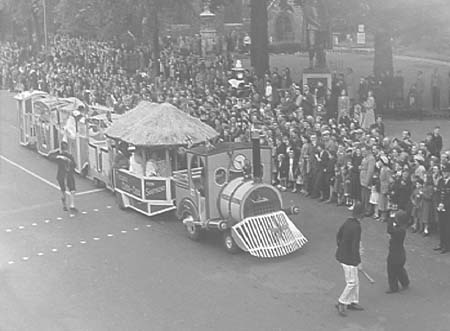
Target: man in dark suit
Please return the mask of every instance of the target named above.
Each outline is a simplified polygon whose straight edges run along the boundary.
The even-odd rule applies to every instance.
[[[400,283],[403,289],[407,289],[409,286],[409,280],[408,275],[404,267],[406,260],[406,255],[404,247],[404,242],[406,234],[406,229],[408,225],[408,220],[409,218],[406,212],[401,210],[396,213],[395,218],[388,218],[387,231],[390,236],[389,247],[389,252],[387,260],[387,271],[388,275],[389,289],[386,294],[395,293],[399,291],[398,283]]]
[[[352,217],[348,218],[340,228],[336,236],[337,244],[336,258],[343,268],[346,282],[346,286],[338,300],[336,307],[340,316],[346,317],[346,309],[353,310],[364,310],[359,304],[359,283],[358,270],[361,263],[360,250],[361,228],[360,220],[364,218],[365,208],[359,201],[355,206],[352,213]]]
[[[434,249],[438,251],[440,250],[442,254],[446,253],[450,251],[450,164],[445,164],[442,168],[443,178],[441,178],[438,184],[438,189],[440,193],[440,202],[438,206],[439,231],[440,233],[440,246]]]

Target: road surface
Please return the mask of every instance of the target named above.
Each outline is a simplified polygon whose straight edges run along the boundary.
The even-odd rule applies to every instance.
[[[363,312],[351,312],[347,318],[338,317],[334,305],[344,285],[342,269],[334,259],[336,230],[349,214],[346,209],[319,203],[291,194],[285,194],[286,202],[298,203],[302,212],[292,219],[310,241],[303,248],[290,256],[274,260],[261,260],[245,254],[227,255],[216,236],[212,235],[197,243],[187,239],[183,226],[169,215],[152,219],[131,211],[122,211],[116,205],[112,194],[98,190],[88,181],[77,178],[77,203],[80,211],[76,216],[62,210],[55,179],[56,165],[32,151],[19,146],[15,106],[10,94],[0,91],[0,280],[0,330],[11,331],[22,330],[69,331],[204,330],[269,331],[294,330],[447,330],[450,323],[450,255],[438,255],[432,249],[438,241],[434,236],[426,239],[410,233],[406,241],[411,289],[400,294],[386,295],[387,285],[385,267],[388,240],[384,225],[369,219],[363,221],[364,263],[366,269],[377,282],[371,286],[365,279],[361,279],[361,304],[367,309]]]

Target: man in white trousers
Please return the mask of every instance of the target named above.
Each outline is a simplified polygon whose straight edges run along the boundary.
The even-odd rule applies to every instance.
[[[337,234],[337,244],[336,259],[343,267],[346,284],[346,286],[338,300],[336,307],[340,316],[347,317],[346,310],[364,310],[359,304],[359,283],[358,272],[361,262],[360,252],[361,230],[360,220],[364,217],[365,209],[361,203],[357,203],[352,212],[352,217],[348,218],[340,228]]]

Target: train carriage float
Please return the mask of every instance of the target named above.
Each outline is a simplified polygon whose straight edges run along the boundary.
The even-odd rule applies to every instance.
[[[115,191],[119,205],[124,208],[131,208],[148,216],[153,216],[175,209],[173,183],[171,178],[173,170],[179,169],[180,160],[178,151],[180,147],[189,144],[197,144],[216,137],[219,135],[214,129],[170,104],[166,103],[160,104],[142,101],[133,109],[124,114],[107,129],[106,136],[113,140],[114,145],[125,143],[135,148],[132,158],[139,158],[142,169],[133,169],[132,164],[129,169],[114,168]]]

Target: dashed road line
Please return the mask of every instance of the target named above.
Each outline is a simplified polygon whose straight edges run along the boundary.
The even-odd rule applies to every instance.
[[[25,261],[29,260],[29,257],[25,256],[21,258],[23,259],[21,260]]]
[[[98,241],[101,239],[98,237],[94,237],[93,239],[94,241]]]
[[[43,252],[39,252],[38,251],[37,256],[44,256],[44,253]]]
[[[53,248],[51,251],[56,253],[57,251],[58,253],[58,249],[57,248]]]
[[[82,240],[81,239],[80,244],[85,244],[88,242],[84,240]]]

